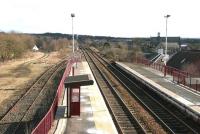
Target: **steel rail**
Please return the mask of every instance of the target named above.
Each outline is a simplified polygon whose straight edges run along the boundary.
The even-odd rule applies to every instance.
[[[160,100],[156,100],[155,95],[153,99],[152,94],[145,92],[149,90],[143,90],[139,85],[138,87],[138,83],[135,82],[131,79],[127,77],[128,75],[127,73],[126,75],[119,70],[119,68],[117,69],[107,61],[94,52],[92,53],[94,54],[105,63],[101,63],[103,64],[107,64],[108,67],[109,65],[110,70],[116,78],[120,81],[122,85],[124,85],[133,96],[138,99],[138,100],[158,121],[171,133],[198,133],[197,131],[192,128],[183,121],[173,113],[163,106],[159,101]],[[148,97],[144,97],[145,94]],[[132,87],[136,87],[135,89]],[[140,95],[138,98],[139,93]],[[146,86],[145,88],[147,88]],[[138,93],[136,93],[137,91]],[[183,117],[182,115],[181,117]]]
[[[66,61],[64,60],[48,69],[42,74],[40,76],[31,86],[20,98],[16,101],[2,117],[0,120],[0,130],[5,132],[6,134],[9,130],[9,134],[10,132],[15,133],[15,132],[21,123],[22,119],[23,119],[27,112],[34,103],[39,95],[41,93],[45,86],[48,81],[51,77],[56,71],[59,67],[63,65]],[[12,119],[18,120],[14,122],[13,121]],[[32,95],[34,96],[31,96]]]
[[[100,78],[94,77],[96,78],[97,82],[98,83],[102,83],[102,81],[105,81],[105,83],[103,87],[108,89],[108,88],[112,90],[104,91],[106,90],[102,91],[103,90],[100,84],[98,84],[101,89],[101,91],[107,103],[106,103],[112,116],[114,119],[119,132],[122,133],[134,133],[132,132],[141,133],[147,133],[147,131],[139,124],[142,122],[140,122],[135,118],[133,113],[130,111],[133,111],[133,109],[128,108],[127,104],[123,100],[120,96],[116,91],[116,90],[113,86],[109,81],[107,77],[104,75],[99,66],[97,66],[97,62],[96,64],[94,60],[87,52],[87,57],[85,53],[84,54],[85,56],[87,61],[92,69],[94,76],[96,76],[97,71],[96,73],[94,70],[94,65],[100,74],[101,78],[100,82],[99,81]],[[107,91],[111,91],[114,95],[113,96]],[[132,124],[133,125],[135,130],[133,130]],[[93,67],[91,67],[92,66],[91,63],[93,64]],[[90,61],[89,59],[90,57]],[[109,97],[108,95],[109,93]],[[108,86],[105,86],[106,85]]]

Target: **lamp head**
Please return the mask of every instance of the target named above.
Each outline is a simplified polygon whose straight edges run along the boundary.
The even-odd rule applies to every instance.
[[[75,14],[73,13],[71,13],[71,17],[75,17]]]
[[[169,18],[171,15],[166,14],[168,15],[164,16],[165,18]]]

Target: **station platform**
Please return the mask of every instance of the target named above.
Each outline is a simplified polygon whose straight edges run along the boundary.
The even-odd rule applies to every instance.
[[[93,81],[94,79],[94,84],[91,86],[87,86],[81,87],[80,91],[81,93],[80,97],[81,105],[80,112],[81,110],[80,116],[72,116],[71,118],[67,118],[67,113],[66,102],[67,98],[66,93],[63,95],[63,99],[62,104],[59,105],[58,108],[56,115],[56,119],[52,128],[49,133],[52,134],[63,134],[61,133],[73,134],[117,134],[117,131],[114,124],[110,114],[107,108],[103,98],[101,94],[94,78],[87,62],[83,61],[85,62],[78,62],[77,67],[75,67],[75,75],[87,74],[91,74]]]
[[[140,65],[136,64],[126,63],[117,62],[116,65],[124,69],[130,73],[139,80],[143,82],[146,85],[154,88],[157,93],[161,94],[161,96],[162,96],[169,101],[173,103],[179,107],[194,118],[196,120],[200,121],[200,93],[194,90],[184,86],[178,85],[179,84],[173,82],[173,80],[172,76],[166,75],[168,76],[164,77],[164,74],[161,72],[157,70]]]

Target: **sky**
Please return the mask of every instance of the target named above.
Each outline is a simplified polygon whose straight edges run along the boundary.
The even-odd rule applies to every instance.
[[[195,38],[200,38],[200,0],[0,0],[0,31],[6,31],[4,32],[15,31],[25,33],[38,33],[53,32],[71,34],[72,32],[72,22],[71,13],[75,13],[75,16],[73,20],[74,24],[74,33],[77,34],[122,37],[149,37],[156,36],[159,31],[161,36],[165,36],[166,32],[165,33],[166,19],[163,17],[168,14],[172,16],[168,18],[168,36],[177,36]]]

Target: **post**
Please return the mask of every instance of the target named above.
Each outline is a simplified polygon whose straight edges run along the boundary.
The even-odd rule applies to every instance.
[[[69,100],[68,95],[69,97],[69,91],[68,90],[70,89],[66,88],[66,93],[67,91],[66,95],[67,96],[66,99],[67,106],[66,104],[67,110],[67,119],[69,116]]]
[[[165,57],[167,54],[167,16],[166,18],[166,36],[165,49]]]
[[[197,86],[198,80],[196,80],[196,92],[197,90]]]
[[[164,77],[166,77],[166,73],[167,69],[166,71],[167,66],[165,64],[164,66]]]
[[[164,16],[166,19],[166,36],[165,49],[165,56],[167,56],[167,20],[170,16],[171,15],[168,15]]]
[[[163,17],[167,18],[166,19],[166,37],[165,46],[165,50],[164,63],[165,64],[164,69],[164,77],[166,77],[166,65],[168,56],[167,53],[167,20],[170,16],[171,15],[167,15]]]
[[[180,71],[178,71],[178,85],[179,83]]]
[[[72,76],[76,75],[75,74],[74,64],[72,67]]]
[[[67,118],[70,118],[71,116],[70,109],[70,105],[71,101],[70,103],[71,97],[71,88],[69,86],[67,89]]]
[[[73,19],[75,16],[75,14],[73,13],[71,13],[72,21],[72,38],[73,42],[72,40],[73,44],[72,42],[73,46],[72,45],[73,49],[72,47],[73,51],[73,56],[74,54],[74,33],[73,29],[74,31],[73,26],[74,28],[73,23]]]

